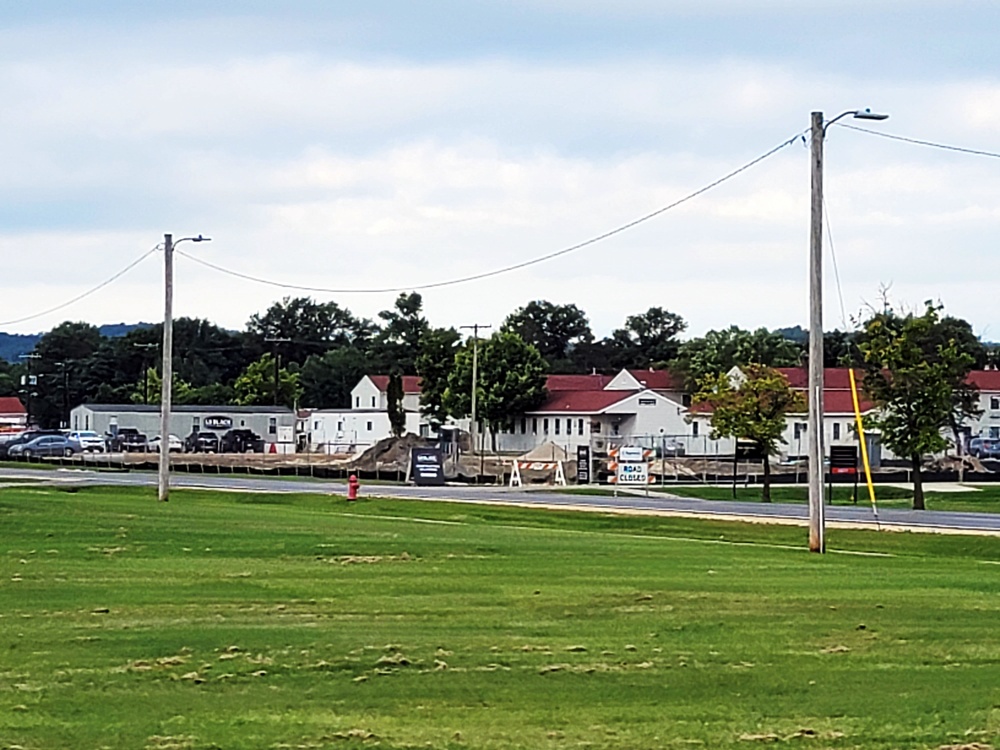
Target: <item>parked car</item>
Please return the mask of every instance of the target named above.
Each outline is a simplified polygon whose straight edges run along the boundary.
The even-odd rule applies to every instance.
[[[0,445],[0,458],[12,455],[9,451],[16,446],[25,444],[38,437],[47,435],[58,436],[62,434],[57,430],[45,430],[34,428],[23,432],[11,439],[1,444]]]
[[[168,436],[168,452],[183,452],[184,448],[184,445],[180,438],[172,434]],[[148,443],[148,451],[159,453],[161,448],[161,437],[156,434]]]
[[[94,431],[82,430],[84,431],[71,431],[66,434],[67,438],[78,446],[78,452],[104,452],[105,448],[105,439]]]
[[[53,434],[39,436],[24,443],[20,443],[9,448],[9,456],[29,458],[43,456],[71,456],[79,452],[76,444],[64,435]]]
[[[219,438],[215,433],[206,431],[192,431],[192,433],[185,438],[184,445],[184,451],[196,453],[203,452],[207,453],[209,452],[216,453],[219,449]]]
[[[133,451],[144,452],[148,450],[148,443],[146,435],[141,433],[137,428],[127,427],[119,427],[116,434],[108,434],[107,441],[108,450],[112,452],[129,452]]]
[[[976,437],[969,442],[968,450],[969,454],[978,458],[1000,458],[1000,439]]]
[[[251,430],[247,429],[234,429],[226,432],[221,438],[219,450],[224,453],[242,453],[253,452],[262,453],[264,449],[264,442],[262,438]]]

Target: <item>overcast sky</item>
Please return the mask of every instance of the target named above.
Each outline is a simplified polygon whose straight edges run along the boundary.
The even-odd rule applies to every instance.
[[[430,2],[395,0],[269,2],[36,0],[5,4],[0,14],[0,196],[0,331],[35,333],[69,319],[100,323],[162,320],[162,253],[154,253],[109,286],[62,311],[11,324],[71,299],[109,278],[161,241],[164,233],[211,236],[213,242],[177,248],[232,271],[292,285],[338,289],[409,288],[498,269],[575,245],[680,199],[809,128],[809,112],[870,108],[892,114],[872,130],[977,149],[1000,152],[1000,4],[992,0],[461,0]],[[435,325],[499,324],[510,311],[536,298],[581,306],[599,336],[655,304],[681,314],[693,336],[712,328],[806,325],[809,206],[809,150],[799,141],[708,193],[639,226],[551,261],[483,280],[423,291],[426,314]],[[826,207],[848,317],[878,300],[882,286],[900,306],[937,299],[987,339],[1000,339],[1000,159],[936,150],[833,126],[826,140]],[[237,279],[178,256],[174,312],[242,330],[249,316],[286,295],[307,294],[371,318],[392,304],[395,293],[308,293]],[[843,327],[830,248],[826,242],[826,328]]]

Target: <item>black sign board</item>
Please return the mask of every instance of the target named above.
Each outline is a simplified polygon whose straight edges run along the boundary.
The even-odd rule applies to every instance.
[[[590,447],[586,445],[579,445],[577,449],[577,465],[576,480],[578,484],[586,484],[590,483],[591,469],[591,464]]]
[[[232,428],[232,418],[225,416],[206,416],[203,421],[203,427],[208,430],[227,430]]]
[[[832,474],[852,474],[857,472],[858,462],[858,446],[849,445],[847,446],[830,446],[830,470]]]
[[[413,447],[411,454],[411,476],[415,484],[419,486],[440,486],[445,484],[443,468],[443,456],[440,448],[432,447]]]
[[[735,458],[739,460],[751,461],[764,459],[764,452],[757,443],[748,441],[737,441],[735,449]]]

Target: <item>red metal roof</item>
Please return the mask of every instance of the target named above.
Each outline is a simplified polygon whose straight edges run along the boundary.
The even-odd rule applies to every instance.
[[[667,370],[648,370],[629,370],[629,373],[645,387],[654,390],[683,390],[684,385],[682,380],[675,377]]]
[[[850,389],[849,368],[824,368],[824,389]],[[795,367],[793,368],[775,368],[784,375],[792,387],[798,389],[806,389],[808,385],[808,369],[803,367]],[[859,368],[855,368],[855,376],[859,389],[864,378],[864,371]]]
[[[24,406],[17,397],[0,397],[0,414],[7,415],[26,415],[26,410]]]
[[[550,392],[575,391],[599,391],[604,389],[613,378],[607,375],[597,374],[567,375],[563,374],[553,374],[546,377],[546,389]]]
[[[824,415],[839,414],[854,414],[852,395],[850,389],[834,389],[824,389]],[[693,414],[711,414],[713,408],[708,404],[704,402],[690,405],[689,412]],[[863,414],[874,408],[874,404],[865,398],[859,389],[859,408]]]
[[[404,375],[402,378],[403,394],[412,394],[421,392],[421,383],[422,379],[418,376],[412,376]],[[368,375],[369,378],[381,392],[387,392],[389,380],[389,375]]]
[[[587,391],[563,391],[551,392],[546,401],[529,413],[596,413],[635,394],[635,391],[617,391],[589,390]]]
[[[967,380],[977,387],[980,391],[991,392],[1000,392],[1000,370],[977,370],[970,372]]]

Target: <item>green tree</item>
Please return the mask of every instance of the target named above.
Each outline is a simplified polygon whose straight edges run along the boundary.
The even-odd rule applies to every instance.
[[[385,372],[394,371],[409,375],[416,374],[416,361],[420,354],[421,342],[430,326],[422,314],[422,298],[419,293],[413,292],[408,294],[400,294],[395,301],[393,308],[378,313],[384,324],[376,336],[371,348],[371,363],[374,369]]]
[[[160,404],[162,393],[162,379],[158,371],[154,368],[148,368],[147,377],[136,384],[135,389],[130,395],[130,402],[138,404]],[[172,378],[171,395],[172,403],[181,404],[191,403],[190,398],[192,391],[191,385],[174,373]],[[146,400],[143,399],[143,390],[146,386]]]
[[[546,364],[539,352],[514,332],[499,331],[479,344],[478,361],[477,418],[488,426],[493,436],[493,447],[495,451],[495,437],[500,427],[540,405],[546,397],[545,380]],[[471,399],[473,344],[470,340],[458,351],[445,394],[445,403],[453,417],[465,417],[471,415]]]
[[[329,350],[321,355],[310,356],[300,370],[300,384],[302,388],[302,404],[312,408],[349,408],[351,390],[369,370],[368,359],[362,350],[349,346]]]
[[[319,355],[330,349],[351,346],[367,347],[376,330],[370,321],[356,318],[352,313],[333,302],[319,303],[307,297],[285,298],[273,304],[262,314],[253,314],[247,324],[249,342],[258,356],[273,349],[268,339],[281,340],[279,345],[283,360],[303,364],[310,356]]]
[[[708,404],[711,408],[711,438],[727,437],[751,442],[763,455],[763,473],[762,500],[770,503],[770,456],[778,452],[786,425],[786,414],[806,411],[806,403],[802,394],[792,389],[784,375],[772,368],[757,364],[746,364],[741,369],[746,378],[741,382],[735,382],[725,373],[705,375],[692,401],[696,404]]]
[[[627,317],[623,328],[615,330],[608,341],[610,352],[610,362],[615,369],[627,368],[644,369],[654,366],[664,366],[676,357],[681,346],[677,337],[686,329],[687,324],[680,316],[661,307],[652,307],[644,313]]]
[[[801,346],[779,334],[761,328],[751,332],[732,326],[727,329],[710,331],[703,337],[695,338],[681,344],[676,358],[670,368],[683,377],[690,387],[696,388],[701,381],[709,375],[725,374],[735,366],[741,367],[753,363],[761,364],[771,367],[788,367],[800,365],[803,353]]]
[[[978,343],[961,334],[964,328],[951,319],[941,317],[941,306],[927,302],[923,314],[902,315],[889,308],[872,316],[864,325],[858,343],[865,371],[863,388],[879,409],[870,422],[881,434],[881,439],[894,453],[909,460],[912,468],[914,489],[913,508],[920,511],[925,507],[921,473],[923,456],[944,450],[948,443],[941,433],[977,411],[978,393],[968,381],[968,375],[975,363]]]
[[[575,354],[592,343],[594,339],[587,316],[574,304],[557,305],[543,300],[532,301],[511,313],[502,324],[501,330],[516,333],[527,343],[535,347],[548,364],[550,371],[561,372],[579,371],[580,367]]]
[[[38,396],[32,396],[32,419],[43,427],[57,427],[68,421],[68,410],[85,400],[89,393],[87,372],[106,340],[101,335],[98,328],[87,323],[67,321],[55,327],[41,337],[33,351],[37,358],[32,361],[31,372],[37,379],[37,386],[30,390]]]
[[[234,384],[235,402],[240,405],[265,405],[274,404],[275,400],[274,366],[276,360],[269,354],[265,354],[258,360],[250,364],[244,372],[236,380]],[[301,394],[299,383],[299,372],[281,367],[278,371],[278,403],[292,408],[296,405]]]
[[[447,389],[449,376],[455,365],[455,358],[460,338],[459,332],[452,328],[430,328],[422,339],[420,352],[415,363],[417,373],[421,378],[421,412],[439,425],[444,423],[448,415],[444,400],[445,393]]]
[[[398,438],[402,436],[405,431],[406,416],[403,407],[403,401],[404,395],[402,377],[397,373],[392,373],[389,377],[387,388],[387,411],[392,435]]]

